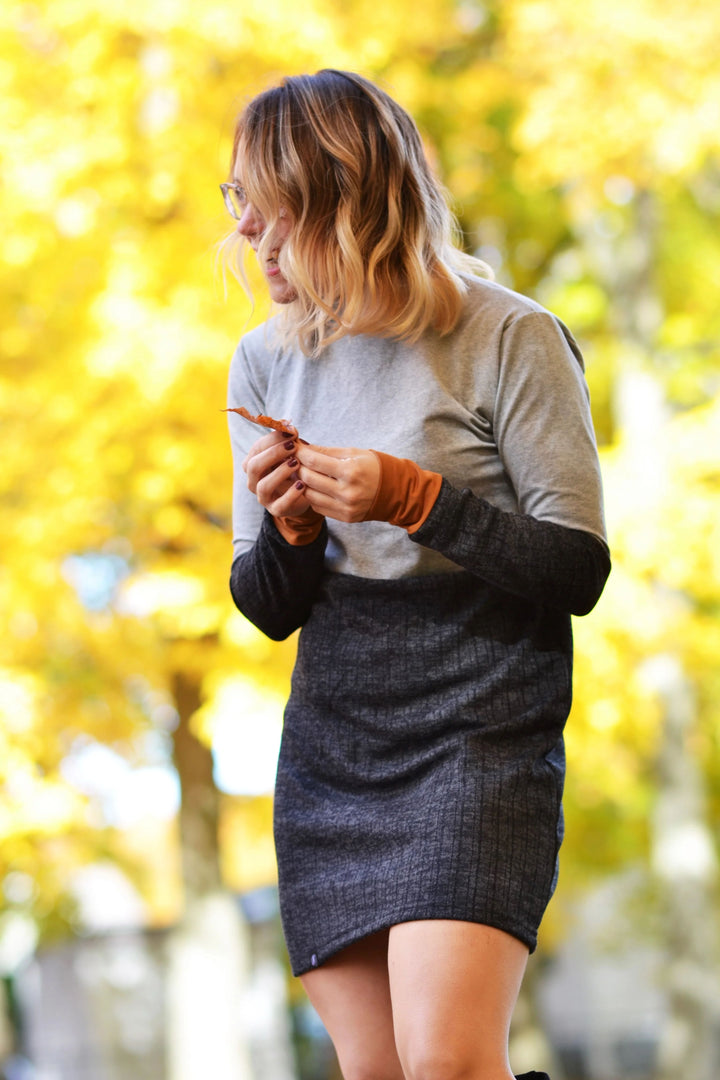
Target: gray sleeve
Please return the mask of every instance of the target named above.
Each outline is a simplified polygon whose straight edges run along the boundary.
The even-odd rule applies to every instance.
[[[582,356],[569,330],[552,314],[540,311],[525,314],[511,321],[504,331],[501,346],[493,424],[499,454],[516,493],[519,511],[538,519],[589,532],[604,540],[606,536],[600,471]]]
[[[516,493],[519,513],[504,511],[467,489],[461,491],[444,480],[440,493],[426,521],[411,539],[444,555],[492,585],[538,604],[584,615],[596,604],[611,568],[605,536],[601,479],[582,357],[568,329],[551,314],[537,310],[514,319],[505,328],[500,353],[493,425],[499,455]]]
[[[248,490],[242,463],[250,448],[262,435],[262,430],[235,413],[227,413],[233,464],[233,489],[232,510],[233,532],[233,558],[249,550],[258,536],[263,518],[263,508],[253,493]],[[228,385],[228,407],[244,406],[254,414],[264,413],[264,395],[247,354],[243,340],[238,347],[231,361]]]
[[[324,569],[324,555],[327,542],[327,527],[324,523],[320,534],[312,544],[293,546],[280,535],[272,518],[248,489],[242,462],[250,448],[263,434],[261,429],[235,413],[227,413],[233,461],[233,559],[230,580],[230,590],[236,606],[260,630],[275,640],[282,640],[304,623],[310,612]],[[253,365],[251,353],[244,338],[231,361],[228,390],[228,407],[244,406],[254,413],[265,413],[265,388],[260,384],[268,376],[261,363]]]

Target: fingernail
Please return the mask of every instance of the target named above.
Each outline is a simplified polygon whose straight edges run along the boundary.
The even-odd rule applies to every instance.
[[[291,440],[284,443],[284,448],[287,450],[292,450],[294,447],[294,441]]]
[[[298,463],[298,462],[296,458],[292,458],[287,460],[287,465],[291,467],[297,467]]]
[[[303,482],[301,481],[297,481],[296,485],[295,483],[295,488],[298,490],[303,490],[305,486]]]

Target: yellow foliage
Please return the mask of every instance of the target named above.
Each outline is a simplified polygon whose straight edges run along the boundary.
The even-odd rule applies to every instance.
[[[538,0],[507,5],[507,64],[524,68],[523,78],[535,87],[516,137],[538,178],[554,181],[594,176],[602,183],[615,172],[651,187],[657,170],[665,174],[685,173],[699,167],[708,154],[720,149],[720,80],[715,59],[720,23],[716,6],[704,0],[686,4],[674,0],[658,5],[647,0],[634,0],[622,5],[594,1],[579,6],[570,0]]]
[[[720,580],[717,542],[720,531],[720,474],[717,469],[720,397],[667,422],[654,432],[649,431],[641,451],[632,438],[603,455],[614,567],[603,597],[590,618],[576,623],[575,701],[568,727],[568,816],[577,833],[573,845],[574,864],[568,878],[606,860],[646,858],[649,815],[657,783],[655,767],[662,733],[663,713],[656,686],[645,675],[648,663],[664,656],[677,657],[696,690],[698,715],[694,750],[710,778],[719,734],[717,660],[720,646]],[[652,456],[661,473],[655,476],[639,467]],[[610,814],[616,816],[612,831],[597,838]]]
[[[225,799],[223,806],[221,833],[221,848],[224,874],[229,886],[239,891],[246,891],[274,884],[277,879],[277,870],[272,833],[272,800],[269,796],[250,798]]]
[[[238,337],[268,312],[261,298],[254,309],[233,282],[224,298],[216,245],[230,230],[217,188],[228,169],[233,117],[249,94],[286,72],[350,66],[378,79],[418,117],[430,156],[453,193],[469,245],[495,249],[502,279],[551,302],[579,332],[598,365],[589,371],[610,415],[617,371],[632,361],[605,278],[595,275],[594,237],[610,238],[613,272],[621,261],[612,245],[630,229],[636,192],[650,189],[665,217],[652,270],[666,310],[656,339],[690,403],[711,395],[717,360],[717,305],[707,284],[718,257],[718,237],[703,216],[717,206],[719,6],[709,0],[578,4],[573,0],[509,0],[501,5],[431,0],[421,5],[281,0],[262,7],[209,0],[136,0],[105,6],[85,0],[33,4],[10,0],[0,9],[0,142],[4,227],[0,265],[0,415],[4,437],[0,480],[4,557],[0,570],[1,768],[13,783],[0,797],[4,850],[0,873],[24,873],[36,882],[28,907],[51,926],[73,868],[103,852],[143,862],[155,910],[170,917],[178,902],[175,884],[164,894],[152,867],[173,865],[173,853],[108,836],[101,810],[63,777],[62,762],[79,745],[102,743],[132,762],[142,759],[147,735],[168,736],[174,676],[192,672],[205,695],[193,729],[207,743],[238,700],[245,716],[278,727],[296,644],[269,642],[233,610],[226,587],[230,560],[230,459],[224,415],[227,364]],[[696,747],[718,801],[718,752],[718,403],[690,410],[670,425],[661,480],[650,491],[639,447],[620,444],[604,456],[615,570],[597,612],[577,624],[577,692],[569,733],[568,859],[578,872],[640,854],[655,780],[651,769],[659,707],[638,674],[645,656],[676,648],[696,686],[703,727]],[[228,802],[222,829],[227,881],[241,888],[273,880],[269,797]],[[149,834],[159,845],[177,842],[169,825]]]

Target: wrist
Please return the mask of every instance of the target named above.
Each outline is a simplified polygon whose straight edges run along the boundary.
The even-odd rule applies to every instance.
[[[442,484],[441,474],[420,468],[415,462],[372,450],[380,465],[380,478],[375,498],[364,520],[382,520],[404,528],[411,534],[422,526],[437,498]]]
[[[281,535],[287,542],[294,546],[302,546],[312,543],[319,535],[325,518],[310,507],[303,514],[292,517],[273,517],[274,524]]]

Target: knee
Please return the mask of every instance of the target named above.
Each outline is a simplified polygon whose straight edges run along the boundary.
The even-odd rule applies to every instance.
[[[420,1046],[415,1047],[402,1058],[404,1073],[407,1080],[474,1080],[481,1075],[478,1071],[478,1062],[459,1049],[454,1049],[449,1046]]]
[[[399,1070],[399,1065],[382,1060],[374,1061],[366,1057],[354,1059],[341,1058],[340,1063],[343,1080],[404,1080],[403,1075]]]

